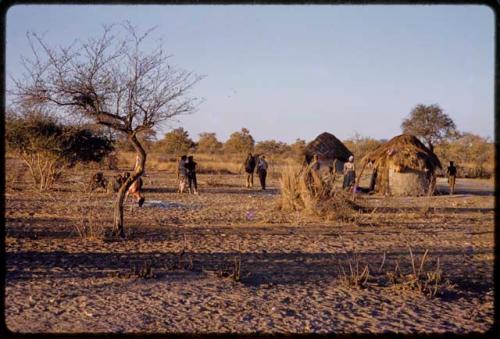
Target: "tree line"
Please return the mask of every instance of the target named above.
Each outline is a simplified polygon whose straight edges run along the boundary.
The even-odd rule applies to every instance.
[[[219,152],[238,153],[254,152],[274,155],[299,154],[305,149],[305,141],[300,139],[291,145],[275,140],[255,142],[248,129],[234,132],[225,143],[218,140],[215,133],[202,133],[197,143],[191,140],[187,131],[181,128],[169,132],[159,141],[154,140],[155,129],[177,116],[194,112],[200,100],[190,95],[190,91],[203,77],[171,65],[169,58],[161,43],[152,49],[146,47],[153,30],[141,31],[128,22],[104,26],[100,35],[55,46],[36,33],[27,33],[32,55],[24,55],[20,60],[25,72],[13,80],[14,86],[7,91],[11,104],[9,111],[14,112],[6,117],[6,143],[8,148],[22,157],[30,169],[36,185],[43,190],[59,176],[63,168],[72,166],[76,162],[99,161],[115,148],[129,148],[135,152],[136,160],[133,172],[118,190],[114,206],[114,235],[124,236],[123,219],[125,194],[134,182],[144,174],[148,151],[178,154],[192,150],[214,154]],[[411,133],[422,139],[443,158],[461,156],[464,162],[474,162],[480,169],[491,160],[491,141],[475,135],[458,133],[452,120],[436,105],[417,105],[402,125],[403,132]],[[355,138],[346,141],[347,145],[359,158],[381,142],[372,138]],[[65,118],[62,123],[54,116]],[[83,152],[78,145],[84,145]]]

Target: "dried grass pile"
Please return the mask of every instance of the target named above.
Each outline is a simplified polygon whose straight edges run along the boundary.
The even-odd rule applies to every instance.
[[[438,168],[442,168],[440,162],[436,155],[431,151],[414,136],[405,134],[395,137],[368,154],[361,161],[361,170],[359,178],[368,163],[372,163],[372,168],[378,173],[375,182],[375,191],[386,194],[394,194],[400,192],[410,195],[418,195],[433,189],[432,184],[435,179],[435,173]],[[394,175],[391,179],[391,174],[395,173],[400,175]]]
[[[290,166],[284,169],[280,180],[281,194],[279,202],[279,206],[282,210],[289,211],[299,211],[311,216],[323,217],[329,220],[337,220],[350,221],[354,220],[356,212],[362,208],[351,200],[352,196],[348,193],[334,186],[336,178],[335,174],[324,176],[320,176],[319,172],[313,169],[314,165],[312,164],[302,167],[299,171]]]

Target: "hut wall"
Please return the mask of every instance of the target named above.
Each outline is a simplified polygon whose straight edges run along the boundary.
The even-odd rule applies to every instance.
[[[319,159],[320,169],[320,170],[327,169],[330,167],[333,167],[334,159],[330,159],[326,158],[327,159]],[[335,168],[337,173],[342,173],[343,171],[344,162],[340,160],[337,159],[335,163]]]
[[[389,167],[389,185],[390,193],[395,196],[416,196],[423,195],[427,194],[429,183],[426,173],[427,172],[415,170],[406,170],[398,173],[395,168]]]

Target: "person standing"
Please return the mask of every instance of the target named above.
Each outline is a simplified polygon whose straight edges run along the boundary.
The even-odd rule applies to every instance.
[[[253,157],[252,153],[248,153],[248,155],[245,161],[245,172],[247,173],[246,178],[246,187],[248,188],[253,187],[253,176],[256,165],[255,155]]]
[[[449,188],[449,193],[450,195],[454,194],[455,183],[456,179],[457,168],[454,166],[454,162],[450,160],[450,164],[447,169],[448,180]]]
[[[344,164],[343,175],[344,173],[343,189],[346,190],[350,190],[353,188],[355,181],[355,171],[354,158],[352,155],[349,157],[349,161]]]
[[[187,161],[185,165],[187,172],[187,176],[189,188],[189,192],[198,195],[197,186],[196,171],[196,167],[197,163],[194,161],[193,156],[189,156]]]
[[[179,187],[178,193],[183,193],[186,186],[187,176],[187,172],[186,165],[187,155],[182,155],[178,163],[177,170],[177,176]]]
[[[266,180],[268,165],[267,160],[266,162],[265,157],[263,154],[259,159],[257,166],[257,172],[259,176],[260,183],[263,191],[266,187]]]

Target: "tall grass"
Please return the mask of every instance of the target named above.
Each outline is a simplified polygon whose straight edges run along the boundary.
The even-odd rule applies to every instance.
[[[226,154],[194,154],[194,159],[197,163],[197,173],[202,174],[239,174],[243,173],[243,164],[244,158],[238,156]],[[146,167],[146,171],[165,171],[171,173],[175,173],[177,168],[178,158],[172,155],[168,155],[156,153],[149,153],[147,156]],[[131,152],[119,152],[118,157],[118,165],[120,169],[132,169],[135,163],[135,153]]]
[[[339,219],[347,221],[352,221],[359,206],[352,201],[350,195],[337,187],[336,182],[338,178],[334,173],[323,176],[310,165],[300,168],[289,166],[284,168],[280,180],[281,195],[278,206],[283,210],[290,211],[300,211],[312,216],[326,217],[328,219]]]

